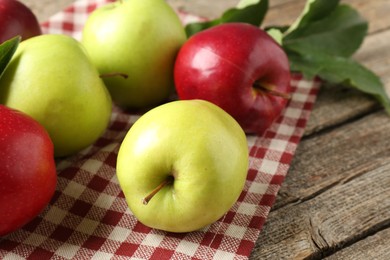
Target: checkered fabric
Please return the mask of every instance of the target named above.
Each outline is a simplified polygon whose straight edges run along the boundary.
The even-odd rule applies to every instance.
[[[94,145],[74,156],[58,161],[58,185],[54,196],[50,204],[40,215],[21,229],[0,239],[0,259],[7,259],[195,259],[247,259],[251,252],[287,172],[293,156],[302,135],[319,88],[318,82],[305,80],[295,74],[291,82],[293,89],[292,99],[280,118],[274,123],[266,134],[262,137],[251,135],[247,137],[250,154],[250,161],[246,184],[237,202],[221,219],[202,230],[181,234],[169,233],[149,228],[137,221],[128,208],[117,179],[115,167],[118,150],[127,131],[139,117],[122,111],[118,107],[114,109],[109,127],[105,133]],[[80,39],[80,32],[89,13],[99,6],[109,2],[102,0],[79,0],[65,10],[55,15],[42,25],[44,32],[66,34]],[[198,17],[187,14],[179,13],[184,24],[194,20]]]

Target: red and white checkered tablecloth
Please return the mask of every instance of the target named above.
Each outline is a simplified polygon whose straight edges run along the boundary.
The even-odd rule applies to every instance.
[[[250,153],[250,164],[246,183],[241,195],[236,203],[220,220],[206,228],[195,232],[180,234],[169,233],[149,228],[138,222],[129,210],[117,180],[115,166],[119,147],[127,131],[139,116],[126,113],[118,109],[114,109],[109,127],[105,133],[94,145],[74,156],[58,161],[58,185],[54,196],[49,206],[37,217],[23,228],[0,239],[0,259],[127,259],[131,258],[144,259],[247,259],[251,252],[291,163],[292,158],[303,133],[319,88],[319,82],[305,80],[295,74],[292,80],[293,94],[288,106],[280,117],[263,137],[247,136]],[[89,13],[110,0],[79,0],[41,25],[45,33],[67,34],[79,39],[83,25]],[[192,15],[179,13],[184,24],[198,19]]]

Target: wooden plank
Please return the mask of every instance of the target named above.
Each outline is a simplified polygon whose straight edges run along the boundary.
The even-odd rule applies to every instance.
[[[367,36],[363,44],[356,54],[353,57],[364,65],[369,68],[381,78],[384,84],[389,95],[390,95],[390,42],[389,44],[390,36],[390,28],[387,30]],[[390,20],[389,25],[390,27]]]
[[[299,145],[290,169],[276,200],[274,208],[279,208],[287,204],[295,202],[308,200],[324,190],[356,177],[365,172],[373,170],[385,163],[390,163],[390,126],[390,118],[384,111],[372,114],[354,122],[335,129],[312,138],[304,139]]]
[[[291,25],[296,19],[302,11],[305,5],[306,0],[297,0],[295,1],[286,1],[282,3],[278,3],[274,8],[270,8],[267,13],[264,22],[263,26],[276,26],[274,25],[280,26]]]
[[[390,252],[389,248],[390,240],[390,228],[388,228],[364,239],[328,257],[324,259],[329,260],[345,260],[368,259],[390,259]]]
[[[335,126],[352,119],[360,117],[375,110],[380,109],[380,105],[377,101],[365,94],[356,90],[341,86],[322,85],[316,101],[305,130],[304,137],[327,128]]]
[[[390,126],[390,120],[384,112],[377,112],[362,119],[308,139],[304,140],[300,144],[291,168],[279,193],[274,207],[252,253],[251,259],[301,259],[306,257],[315,258],[332,252],[344,244],[350,244],[390,224],[390,177],[388,173],[390,169],[390,134],[388,130]]]
[[[227,8],[231,8],[236,6],[238,2],[237,0],[212,1],[206,0],[191,1],[179,0],[168,0],[167,2],[171,4],[174,8],[193,14],[201,16],[207,18],[211,19],[219,17]]]
[[[305,258],[318,259],[330,254],[345,244],[350,244],[387,227],[390,223],[390,199],[390,179],[388,173],[390,169],[390,160],[380,167],[364,173],[346,182],[341,182],[312,199],[295,205],[289,205],[271,212],[267,222],[257,241],[250,259],[301,259]],[[365,256],[362,252],[363,259],[371,259]],[[337,167],[343,169],[343,164]]]
[[[370,34],[390,28],[390,16],[388,15],[390,11],[390,2],[387,0],[377,0],[373,1],[361,0],[343,0],[340,2],[348,4],[355,8],[363,17],[369,21],[369,34]]]

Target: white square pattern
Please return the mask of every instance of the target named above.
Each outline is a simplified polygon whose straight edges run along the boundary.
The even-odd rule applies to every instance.
[[[83,169],[91,173],[96,174],[101,167],[103,163],[103,162],[96,160],[92,159],[88,159],[81,167],[81,169]]]
[[[269,149],[271,149],[277,151],[283,151],[281,152],[285,151],[288,144],[288,142],[283,140],[281,140],[273,139],[270,143]]]
[[[54,223],[55,224],[60,224],[64,218],[67,214],[67,211],[65,211],[55,206],[52,206],[47,213],[47,214],[44,215],[44,218],[50,222]]]
[[[184,240],[182,240],[179,244],[176,249],[176,251],[187,255],[192,256],[194,255],[199,246],[199,244],[198,244]]]
[[[269,186],[269,184],[257,183],[252,183],[249,189],[250,194],[251,193],[260,194],[266,194],[267,190]]]
[[[161,243],[164,238],[164,236],[156,234],[149,233],[142,242],[143,245],[151,246],[152,247],[156,247]]]
[[[85,217],[77,227],[76,230],[83,233],[87,234],[92,235],[98,226],[99,224],[99,222],[86,218]]]
[[[86,188],[86,186],[80,184],[73,181],[70,181],[65,189],[63,190],[63,194],[65,194],[71,197],[78,199],[84,191]]]
[[[117,226],[113,229],[113,230],[109,236],[109,239],[114,240],[120,242],[124,242],[130,233],[131,232],[128,228],[124,228]]]
[[[109,209],[113,203],[115,201],[116,197],[103,193],[101,193],[94,204],[96,206],[100,207],[104,209]]]
[[[241,240],[244,236],[247,229],[246,227],[239,226],[231,224],[230,224],[227,230],[226,229],[226,234],[230,236],[230,237],[234,237],[239,239]]]
[[[275,175],[275,172],[276,174],[278,168],[279,162],[272,161],[264,159],[262,164],[260,168],[260,171],[268,174]]]
[[[81,247],[73,245],[66,243],[65,243],[59,247],[56,251],[55,254],[59,256],[61,256],[67,259],[73,259],[75,256],[77,252],[80,248]]]

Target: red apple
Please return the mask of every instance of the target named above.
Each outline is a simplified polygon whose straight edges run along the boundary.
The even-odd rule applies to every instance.
[[[174,69],[174,77],[176,89],[180,99],[202,99],[207,100],[219,106],[235,118],[247,134],[263,134],[280,114],[287,103],[291,92],[289,63],[287,56],[281,47],[265,32],[259,28],[252,25],[241,23],[227,23],[210,28],[193,35],[182,47],[177,56]]]
[[[35,15],[32,10],[22,3],[18,1],[14,0],[0,0],[0,43],[1,43],[18,35],[22,36],[22,40],[24,40],[42,33],[39,23]]]
[[[54,150],[52,142],[44,128],[36,121],[27,115],[15,110],[0,105],[0,236],[5,235],[23,226],[35,217],[46,207],[53,195],[55,190],[57,178],[54,156]]]

